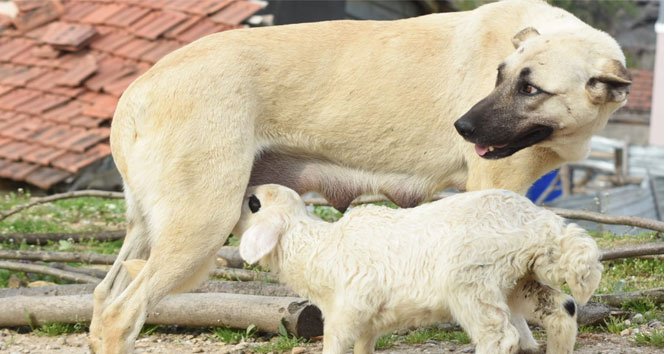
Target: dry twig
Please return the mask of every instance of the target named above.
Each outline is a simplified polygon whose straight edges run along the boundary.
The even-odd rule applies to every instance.
[[[18,244],[22,243],[40,245],[46,245],[49,241],[56,242],[63,240],[70,240],[74,242],[93,241],[107,242],[122,239],[125,237],[125,230],[119,230],[117,231],[107,231],[92,233],[22,233],[0,234],[0,243],[11,242]]]
[[[112,265],[117,255],[106,255],[94,253],[55,252],[41,251],[31,251],[9,250],[0,250],[0,259],[10,259],[32,261],[59,262],[77,262],[91,264],[99,264]]]
[[[630,258],[653,255],[663,255],[664,249],[664,243],[650,243],[648,244],[636,245],[613,249],[603,250],[601,258],[602,261],[618,259],[623,258]]]
[[[6,269],[8,270],[43,274],[53,276],[63,280],[67,280],[79,283],[97,283],[102,279],[83,274],[66,271],[45,266],[27,263],[22,263],[6,261],[0,261],[0,269]]]

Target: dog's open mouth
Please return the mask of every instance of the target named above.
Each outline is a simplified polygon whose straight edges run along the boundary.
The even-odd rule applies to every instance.
[[[481,157],[487,159],[498,159],[507,157],[525,148],[538,143],[548,138],[552,134],[554,129],[551,127],[543,125],[537,125],[530,129],[518,138],[513,139],[513,141],[505,144],[490,144],[490,145],[475,143],[475,152]]]

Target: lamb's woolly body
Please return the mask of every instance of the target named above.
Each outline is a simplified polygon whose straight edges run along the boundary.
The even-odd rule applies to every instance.
[[[571,351],[577,324],[571,314],[567,315],[561,306],[570,299],[556,290],[567,281],[579,303],[585,302],[595,289],[600,276],[597,247],[584,231],[574,225],[565,225],[563,219],[512,192],[492,190],[460,194],[411,209],[395,209],[379,206],[363,206],[352,209],[336,223],[326,223],[307,214],[297,194],[279,186],[257,187],[259,195],[276,188],[280,193],[271,192],[277,200],[265,203],[258,215],[251,215],[243,208],[238,231],[242,231],[254,224],[273,217],[271,213],[263,214],[263,208],[274,208],[273,213],[280,213],[284,227],[276,247],[262,259],[261,263],[278,272],[281,280],[319,306],[324,314],[327,328],[364,326],[373,336],[396,329],[454,319],[460,323],[475,340],[505,332],[502,337],[488,347],[478,348],[478,352],[505,352],[516,349],[520,334],[511,329],[510,321],[520,321],[511,312],[541,312],[561,317],[556,322],[564,350]],[[545,308],[521,295],[547,293],[548,304],[561,309]],[[523,322],[519,327],[523,349],[536,345]],[[340,330],[340,336],[360,337],[360,330]],[[590,284],[582,291],[570,277],[583,279]],[[282,192],[295,195],[292,203],[278,197]],[[483,317],[481,307],[492,306]],[[560,348],[548,345],[549,354]],[[582,258],[585,266],[580,268]]]

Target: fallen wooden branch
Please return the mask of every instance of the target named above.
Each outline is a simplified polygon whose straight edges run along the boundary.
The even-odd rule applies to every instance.
[[[0,234],[0,243],[11,242],[18,244],[22,243],[38,245],[45,245],[49,242],[57,242],[63,240],[75,242],[95,241],[104,242],[119,240],[124,238],[126,231],[124,230],[118,230],[116,231],[105,231],[93,233],[89,232],[81,233],[26,233]]]
[[[323,335],[323,326],[320,309],[303,299],[294,297],[277,297],[215,293],[190,293],[184,294],[170,295],[163,299],[147,317],[147,324],[199,327],[222,326],[245,329],[253,323],[259,331],[277,333],[282,322],[288,332],[299,337],[309,338]],[[71,323],[90,322],[92,311],[92,295],[72,295],[68,296],[27,297],[19,296],[5,298],[0,303],[0,327],[21,326],[25,325],[38,326],[49,323]]]
[[[236,281],[207,281],[199,287],[191,292],[196,293],[228,293],[252,295],[273,296],[298,297],[298,295],[285,285],[255,281],[240,282]],[[75,295],[92,294],[96,284],[68,284],[64,285],[50,286],[31,288],[24,287],[15,289],[0,288],[0,299],[15,296],[52,296]]]
[[[39,251],[2,250],[0,250],[0,259],[17,259],[29,261],[62,262],[72,262],[92,264],[98,264],[111,265],[114,261],[117,255],[107,255],[92,253],[57,252]]]
[[[546,209],[548,209],[565,218],[592,221],[604,224],[623,225],[638,227],[660,232],[664,232],[664,222],[652,219],[631,216],[618,216],[608,215],[600,213],[581,210],[575,210],[559,208],[553,208],[551,207]]]
[[[624,312],[618,309],[603,303],[589,301],[585,306],[578,305],[577,312],[577,321],[579,325],[592,325],[601,323],[612,316],[620,315],[624,313]]]
[[[650,244],[635,245],[629,246],[613,249],[602,250],[601,260],[604,261],[625,258],[630,258],[653,255],[663,255],[664,251],[664,243],[648,243]]]
[[[605,224],[625,225],[643,228],[656,231],[663,232],[664,228],[664,223],[657,220],[631,216],[613,216],[600,213],[581,210],[576,210],[548,207],[546,208],[565,218],[592,221]],[[389,200],[383,196],[361,196],[353,201],[352,205],[380,202]],[[329,204],[324,198],[303,198],[304,202],[309,205],[317,205],[324,206]],[[434,201],[447,197],[452,194],[443,193],[435,196],[430,200]]]
[[[66,271],[45,266],[27,263],[22,263],[6,261],[0,261],[0,269],[6,269],[8,270],[25,272],[36,273],[48,275],[56,277],[60,279],[81,283],[97,283],[102,279],[83,274]]]
[[[656,304],[664,304],[664,288],[652,288],[654,289],[649,289],[631,292],[612,294],[606,294],[594,295],[592,298],[593,301],[601,302],[614,307],[619,307],[626,302],[646,299],[650,300]]]
[[[94,190],[82,190],[80,191],[74,191],[52,195],[44,197],[39,197],[31,198],[30,202],[16,206],[13,208],[5,212],[0,212],[0,222],[10,216],[37,205],[48,203],[58,200],[85,197],[94,197],[120,199],[124,198],[123,193],[117,192]]]
[[[274,283],[278,282],[277,276],[268,272],[248,270],[231,268],[217,268],[210,272],[210,276],[222,277],[222,278],[230,280],[245,281],[250,281],[254,280],[259,281],[270,282]]]
[[[46,265],[52,268],[63,270],[68,272],[80,274],[84,274],[93,277],[98,278],[101,280],[106,276],[107,272],[106,270],[89,268],[83,267],[77,267],[69,266],[65,264],[61,263],[50,263]]]

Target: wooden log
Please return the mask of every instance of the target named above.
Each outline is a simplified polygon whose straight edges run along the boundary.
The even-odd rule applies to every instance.
[[[82,267],[77,267],[69,266],[65,264],[61,263],[48,263],[47,265],[52,268],[58,269],[73,273],[84,274],[93,277],[98,278],[101,280],[107,275],[107,270]]]
[[[59,262],[72,262],[94,264],[112,265],[117,255],[107,255],[92,253],[59,252],[39,251],[4,250],[0,250],[0,259],[10,259],[32,261]]]
[[[81,283],[92,283],[96,284],[100,282],[100,278],[90,276],[85,274],[75,273],[40,265],[6,261],[0,261],[0,269],[33,273],[37,273],[54,276],[60,279]]]
[[[611,306],[619,307],[626,302],[630,301],[647,299],[650,300],[656,304],[664,304],[664,288],[652,288],[654,289],[649,289],[637,291],[614,294],[606,294],[594,295],[591,300],[595,301],[605,303]]]
[[[256,280],[268,282],[278,282],[277,276],[268,272],[240,269],[221,267],[222,268],[217,268],[210,272],[210,276],[222,277],[229,280],[244,281],[249,281]]]
[[[323,326],[321,313],[318,308],[304,299],[293,297],[275,297],[218,293],[190,293],[184,294],[170,295],[163,299],[147,317],[147,324],[170,325],[197,327],[223,326],[244,329],[253,324],[262,332],[277,333],[282,322],[288,332],[298,337],[309,338],[323,335]],[[69,295],[40,297],[16,296],[3,299],[0,303],[0,327],[21,326],[26,325],[37,326],[49,323],[67,323],[90,322],[92,311],[92,295]]]
[[[61,240],[70,240],[74,242],[95,241],[106,242],[119,240],[125,238],[125,230],[120,230],[116,231],[106,231],[94,233],[20,233],[0,234],[0,243],[11,242],[17,244],[24,243],[38,245],[46,245],[49,241],[53,242],[57,242]]]
[[[638,245],[634,245],[618,248],[612,249],[602,250],[602,254],[601,259],[602,261],[618,259],[625,258],[629,258],[653,255],[663,255],[664,251],[664,243],[649,243],[647,244]]]
[[[269,283],[258,281],[239,282],[235,281],[208,281],[203,284],[191,292],[198,293],[219,293],[217,292],[240,294],[270,296],[277,296],[298,297],[298,295],[285,285],[274,283]],[[68,284],[64,285],[39,287],[35,288],[0,289],[0,299],[15,296],[52,296],[75,295],[92,294],[96,284]]]
[[[606,304],[597,302],[591,302],[591,301],[584,305],[585,306],[578,305],[577,312],[577,321],[579,325],[593,325],[601,323],[606,319],[610,318],[613,315],[622,313],[623,312]]]

